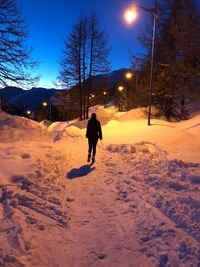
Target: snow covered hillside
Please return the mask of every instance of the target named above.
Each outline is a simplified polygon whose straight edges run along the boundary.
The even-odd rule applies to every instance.
[[[171,123],[160,120],[152,120],[152,125],[148,127],[144,109],[137,109],[124,113],[118,113],[114,108],[106,109],[97,107],[90,111],[96,111],[98,119],[102,122],[103,140],[98,142],[96,161],[94,165],[87,164],[87,141],[85,137],[86,122],[55,123],[49,126],[46,131],[39,123],[0,112],[0,253],[0,266],[11,266],[108,267],[134,267],[138,266],[147,267],[182,266],[187,267],[200,266],[200,113],[189,120],[177,123]]]

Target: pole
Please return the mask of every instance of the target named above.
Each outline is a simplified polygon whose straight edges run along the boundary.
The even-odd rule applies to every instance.
[[[136,107],[138,107],[138,101],[139,103],[138,99],[139,101],[138,92],[138,80],[139,76],[138,78],[139,74],[139,70],[137,68],[136,72],[135,85],[135,95]]]
[[[49,118],[51,122],[51,113],[52,111],[51,102],[49,102],[49,109],[50,115]]]
[[[138,74],[139,70],[137,68],[136,73],[136,85],[135,83],[136,91],[137,93],[138,89],[138,80],[139,76],[138,78],[139,72]]]
[[[148,105],[149,103],[148,116],[148,125],[152,125],[150,124],[151,116],[151,110],[152,100],[151,102],[152,95],[152,91],[153,75],[153,71],[154,59],[154,55],[155,39],[156,28],[157,14],[157,0],[155,3],[155,11],[153,15],[154,19],[153,26],[152,41],[151,58],[150,76],[149,90]]]
[[[127,112],[128,110],[128,101],[127,92],[127,88],[125,86],[125,106]]]

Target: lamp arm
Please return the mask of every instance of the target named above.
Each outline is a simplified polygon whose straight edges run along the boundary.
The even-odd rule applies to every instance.
[[[145,11],[151,13],[156,13],[156,8],[148,8],[140,6],[135,6],[139,8],[140,8]]]
[[[140,8],[145,11],[151,13],[153,13],[155,17],[156,16],[157,16],[158,7],[158,3],[159,2],[155,1],[155,7],[151,8],[149,8],[137,5],[136,7]]]

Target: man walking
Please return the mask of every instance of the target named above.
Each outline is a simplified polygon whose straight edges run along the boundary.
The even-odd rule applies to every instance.
[[[88,121],[86,134],[86,138],[88,138],[88,142],[89,148],[88,153],[88,157],[87,161],[90,162],[91,156],[91,152],[92,154],[92,163],[96,162],[95,161],[96,150],[96,146],[98,141],[98,139],[102,140],[102,136],[101,125],[99,121],[97,120],[96,115],[95,113],[92,113],[91,119]]]

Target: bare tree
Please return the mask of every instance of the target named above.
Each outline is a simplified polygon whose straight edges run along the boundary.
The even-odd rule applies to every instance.
[[[107,37],[104,30],[101,29],[99,19],[93,12],[90,18],[88,27],[89,37],[89,44],[88,42],[89,48],[89,74],[88,76],[89,80],[87,94],[87,103],[86,114],[86,118],[88,118],[89,108],[89,98],[91,90],[92,84],[92,76],[93,76],[100,73],[105,73],[109,71],[110,69],[110,62],[108,61],[109,51],[110,53],[110,48],[108,48],[108,42]]]
[[[82,27],[82,51],[83,49],[82,55],[83,53],[82,67],[83,85],[83,119],[86,119],[86,82],[87,72],[86,74],[87,68],[86,62],[87,58],[87,20],[86,16],[83,20]]]
[[[21,11],[18,7],[15,0],[0,0],[0,85],[5,86],[9,84],[17,84],[22,85],[34,82],[37,79],[31,77],[31,72],[32,68],[36,66],[36,62],[30,59],[30,49],[27,49],[24,44],[27,36],[27,31],[25,26],[25,22],[21,15]]]
[[[107,39],[104,31],[100,29],[98,18],[93,14],[92,14],[91,18],[84,17],[80,17],[77,23],[75,24],[72,32],[65,41],[63,54],[62,59],[60,65],[60,78],[65,86],[69,88],[78,85],[79,89],[80,109],[80,120],[88,118],[89,104],[89,96],[91,91],[92,81],[92,76],[98,73],[101,73],[109,71],[109,63],[107,58],[110,50],[107,47]]]
[[[72,87],[78,84],[79,91],[80,113],[80,120],[82,120],[83,116],[83,104],[82,81],[82,77],[83,57],[82,53],[83,35],[83,20],[81,17],[76,24],[75,24],[71,34],[69,35],[65,41],[64,46],[63,55],[62,59],[60,63],[60,78],[65,86],[70,87]]]

